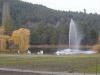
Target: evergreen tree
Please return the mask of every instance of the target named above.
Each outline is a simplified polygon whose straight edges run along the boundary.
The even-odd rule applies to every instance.
[[[10,5],[9,1],[5,1],[3,4],[2,19],[2,25],[4,28],[4,34],[10,35],[12,32],[13,27],[12,22],[10,11]]]

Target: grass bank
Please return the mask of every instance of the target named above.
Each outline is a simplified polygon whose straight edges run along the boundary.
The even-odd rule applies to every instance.
[[[80,72],[95,73],[97,70],[100,74],[100,54],[95,54],[93,55],[70,55],[64,56],[48,55],[0,55],[0,67],[14,68],[25,69],[35,70],[36,72],[36,70],[41,71],[53,71],[58,72],[56,71],[61,72]]]

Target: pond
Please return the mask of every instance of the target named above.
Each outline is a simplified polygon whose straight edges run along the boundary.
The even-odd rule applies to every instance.
[[[28,49],[30,50],[32,54],[39,54],[37,53],[43,51],[43,54],[54,54],[58,51],[64,50],[65,49],[69,49],[67,48],[58,48],[46,47],[32,47]],[[89,50],[91,48],[87,47],[81,47],[80,50],[85,51]]]

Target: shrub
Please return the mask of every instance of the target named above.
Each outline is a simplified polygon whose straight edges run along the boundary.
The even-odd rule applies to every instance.
[[[98,53],[100,53],[100,44],[97,44],[93,46],[92,50],[94,50]]]

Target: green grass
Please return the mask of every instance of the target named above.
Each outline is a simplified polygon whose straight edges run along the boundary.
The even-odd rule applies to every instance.
[[[34,70],[47,71],[52,71],[71,72],[73,71],[78,72],[82,72],[95,73],[96,71],[96,62],[97,64],[98,72],[100,72],[100,56],[99,54],[95,54],[93,55],[71,55],[63,56],[47,55],[39,55],[41,56],[35,55],[0,55],[0,67],[6,67],[13,68],[28,69]]]

